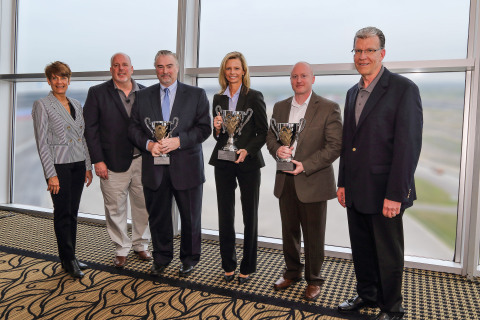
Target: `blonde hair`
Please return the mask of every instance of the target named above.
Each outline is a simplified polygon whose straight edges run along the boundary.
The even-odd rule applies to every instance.
[[[235,59],[239,59],[241,63],[244,74],[242,78],[242,87],[243,85],[242,91],[247,93],[250,87],[250,76],[248,66],[245,58],[242,53],[235,51],[227,54],[223,59],[220,68],[218,78],[221,89],[220,89],[219,93],[223,93],[226,89],[228,85],[228,82],[225,76],[225,71],[228,60]]]

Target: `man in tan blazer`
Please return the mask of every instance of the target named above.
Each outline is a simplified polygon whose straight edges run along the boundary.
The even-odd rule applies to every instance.
[[[294,96],[275,104],[272,117],[279,123],[298,123],[302,117],[306,122],[305,128],[299,135],[298,141],[291,147],[283,146],[276,138],[275,134],[270,129],[267,135],[267,147],[273,157],[285,159],[293,155],[294,171],[277,171],[274,190],[274,194],[279,200],[282,225],[283,251],[286,265],[286,269],[283,275],[274,285],[275,290],[286,289],[301,278],[304,267],[300,260],[301,234],[303,232],[305,257],[305,278],[308,284],[305,293],[305,299],[312,301],[317,299],[320,293],[320,287],[323,282],[320,273],[324,258],[324,247],[327,201],[336,197],[336,189],[334,173],[332,164],[339,156],[341,148],[342,130],[341,112],[338,104],[317,95],[312,91],[312,86],[315,80],[311,66],[305,62],[298,62],[292,70],[290,78]]]

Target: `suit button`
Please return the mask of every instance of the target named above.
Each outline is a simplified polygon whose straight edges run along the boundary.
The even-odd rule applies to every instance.
[[[356,150],[356,148],[353,148],[352,151],[355,152]]]
[[[70,139],[69,142],[72,142],[72,139]]]
[[[82,139],[80,138],[78,139],[79,143]]]
[[[70,126],[68,126],[67,129],[70,129]]]

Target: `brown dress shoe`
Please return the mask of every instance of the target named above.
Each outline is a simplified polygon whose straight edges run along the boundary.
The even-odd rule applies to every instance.
[[[147,250],[143,250],[145,251],[134,251],[138,256],[140,260],[147,261],[151,261],[153,258],[149,251]]]
[[[320,291],[320,286],[317,285],[309,284],[306,289],[305,292],[305,296],[304,296],[307,301],[314,301],[317,299],[320,294],[321,290]]]
[[[117,256],[113,259],[113,263],[116,268],[122,268],[126,265],[127,257],[125,256]]]
[[[283,290],[289,287],[293,284],[301,280],[301,278],[291,279],[285,279],[283,276],[276,281],[274,285],[274,289],[277,291],[279,290]]]

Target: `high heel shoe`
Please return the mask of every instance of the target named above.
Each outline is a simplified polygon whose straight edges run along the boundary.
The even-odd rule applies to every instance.
[[[81,278],[85,275],[84,274],[81,270],[75,258],[74,260],[63,260],[62,262],[62,266],[68,274],[74,278]]]
[[[249,281],[250,280],[250,276],[248,275],[243,276],[245,277],[241,277],[239,274],[238,279],[238,283],[241,285]],[[242,273],[241,275],[243,275]]]
[[[233,273],[230,275],[223,274],[225,275],[223,276],[225,280],[227,283],[231,282],[234,278],[235,277],[235,273]]]
[[[89,266],[87,264],[83,263],[76,258],[75,259],[80,269],[81,270],[85,270],[89,268]]]

